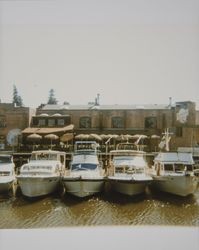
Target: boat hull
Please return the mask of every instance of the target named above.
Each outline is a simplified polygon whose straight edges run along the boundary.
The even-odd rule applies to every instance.
[[[58,188],[60,181],[60,177],[56,176],[57,177],[18,177],[18,182],[23,195],[29,197],[37,197],[49,194],[55,192]]]
[[[4,193],[7,192],[13,188],[14,180],[10,180],[12,181],[4,182],[0,182],[0,193]]]
[[[179,176],[174,176],[170,175],[172,176],[153,176],[153,180],[152,187],[161,191],[173,194],[184,197],[194,193],[197,188],[197,184],[198,182],[196,177],[194,176],[185,176],[187,175]]]
[[[134,181],[126,180],[128,181],[117,179],[109,179],[109,180],[111,184],[111,188],[115,191],[119,193],[131,196],[140,194],[145,192],[146,186],[147,186],[149,182],[147,181]]]
[[[75,178],[64,178],[63,181],[64,186],[66,190],[66,192],[78,197],[86,197],[92,195],[93,195],[102,191],[104,187],[104,179],[101,178],[97,179],[91,179],[77,178],[73,177]]]

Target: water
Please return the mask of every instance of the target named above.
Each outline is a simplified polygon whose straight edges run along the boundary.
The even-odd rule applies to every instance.
[[[49,228],[79,226],[92,226],[133,225],[143,225],[194,226],[199,226],[199,187],[195,194],[184,198],[164,193],[152,192],[148,189],[145,194],[134,197],[129,197],[113,192],[104,192],[98,195],[82,199],[68,195],[69,194],[61,195],[58,193],[37,199],[28,199],[24,197],[18,192],[14,195],[0,195],[0,229],[38,228]]]

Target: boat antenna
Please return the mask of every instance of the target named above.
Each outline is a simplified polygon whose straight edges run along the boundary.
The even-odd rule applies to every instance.
[[[169,128],[166,128],[164,133],[161,133],[164,135],[159,145],[159,146],[161,149],[165,147],[165,150],[168,151],[169,151],[169,144],[171,137],[172,134],[173,136],[173,133],[169,132]]]

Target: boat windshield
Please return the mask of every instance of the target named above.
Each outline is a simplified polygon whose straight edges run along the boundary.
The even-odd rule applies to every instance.
[[[79,150],[75,152],[74,151],[74,155],[96,155],[96,151],[92,150]]]
[[[36,154],[32,154],[30,159],[33,160],[57,160],[57,154],[42,153],[38,154],[37,152]]]
[[[0,171],[0,176],[9,176],[10,174],[10,172],[8,171]]]
[[[12,161],[12,156],[0,156],[0,164],[7,163],[11,163]]]
[[[72,164],[71,169],[72,171],[76,170],[74,171],[89,170],[95,170],[97,168],[97,164],[87,163],[82,163],[84,164],[78,163],[74,164]]]
[[[113,164],[118,166],[121,165],[119,166],[123,165],[127,165],[131,166],[134,165],[134,157],[128,156],[130,157],[126,156],[124,157],[114,157],[113,162]]]
[[[143,168],[146,166],[146,163],[143,157],[141,156],[117,156],[115,157],[114,157],[113,161],[113,165],[118,166],[122,166],[126,165],[130,167]]]

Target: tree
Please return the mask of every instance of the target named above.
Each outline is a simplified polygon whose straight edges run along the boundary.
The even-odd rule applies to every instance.
[[[15,84],[14,86],[13,84],[13,99],[12,103],[15,104],[17,104],[15,105],[20,107],[23,106],[23,101],[21,97],[20,95],[19,97],[18,91]]]
[[[47,104],[57,104],[57,101],[55,97],[54,90],[55,89],[50,89],[49,94],[49,96]]]

